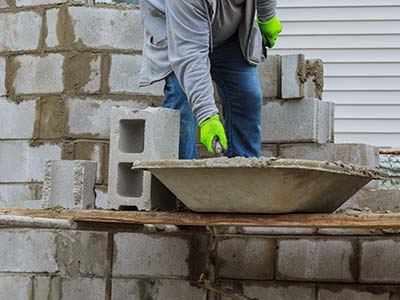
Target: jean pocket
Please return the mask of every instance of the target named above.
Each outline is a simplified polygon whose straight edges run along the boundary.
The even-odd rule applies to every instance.
[[[147,41],[146,44],[147,47],[156,50],[164,50],[167,48],[168,44],[167,39],[166,37],[158,40],[155,39],[154,36],[150,36]]]

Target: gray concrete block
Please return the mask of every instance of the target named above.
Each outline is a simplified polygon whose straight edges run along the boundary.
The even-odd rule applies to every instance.
[[[44,144],[33,147],[29,145],[29,141],[2,141],[0,144],[0,164],[2,167],[2,172],[0,172],[0,182],[14,183],[35,182],[33,181],[43,182],[44,176],[45,160],[56,160],[61,158],[61,148],[57,145]],[[31,197],[23,200],[31,200]],[[18,152],[18,156],[14,155]]]
[[[143,44],[143,32],[144,32],[139,10],[135,9],[126,9],[104,8],[100,9],[93,7],[69,7],[68,11],[74,28],[75,43],[80,43],[89,48],[104,49],[116,49],[137,50],[142,50]],[[130,81],[135,81],[131,77]]]
[[[97,208],[101,208],[106,209],[108,206],[107,191],[105,191],[102,189],[96,188],[95,191],[96,195],[95,206]]]
[[[48,161],[46,164],[45,175],[43,189],[43,200],[47,202],[49,206],[60,206],[66,208],[90,209],[95,207],[95,196],[94,192],[96,175],[96,162],[78,160],[70,161],[65,160],[61,161]]]
[[[25,55],[14,57],[14,64],[18,65],[13,83],[13,86],[16,94],[37,94],[60,93],[64,91],[63,74],[63,70],[64,56],[61,54],[48,54],[45,56],[39,56]]]
[[[23,11],[25,12],[0,13],[0,28],[2,29],[0,32],[0,52],[9,51],[20,51],[37,50],[39,45],[41,30],[42,18],[39,12],[33,11]]]
[[[7,8],[9,7],[9,5],[7,1],[5,0],[0,0],[0,9]]]
[[[370,145],[360,144],[336,144],[331,143],[327,144],[296,144],[280,145],[279,152],[279,156],[283,158],[301,159],[323,161],[340,161],[346,164],[353,164],[366,166],[374,168],[379,166],[379,148]]]
[[[112,296],[111,300],[124,300],[128,299],[137,300],[143,299],[143,294],[153,300],[189,300],[204,300],[207,294],[207,291],[191,285],[188,281],[178,280],[151,280],[151,281],[136,279],[113,279],[112,288]]]
[[[36,195],[36,191],[28,184],[0,184],[0,208],[20,208],[24,207],[24,201],[26,200],[35,199]]]
[[[360,271],[360,282],[377,283],[400,283],[400,253],[399,249],[400,245],[400,239],[396,238],[391,239],[364,239],[360,241],[361,248]]]
[[[189,236],[168,236],[152,235],[140,233],[119,233],[114,236],[114,250],[113,273],[113,277],[139,277],[176,278],[189,276],[197,280],[204,270],[207,253],[206,237],[198,234]]]
[[[36,119],[36,112],[38,104],[38,100],[28,100],[18,103],[12,101],[4,97],[0,97],[0,110],[2,114],[0,120],[0,135],[2,139],[30,139],[33,137],[33,133]],[[16,119],[19,122],[15,122]]]
[[[106,276],[108,264],[107,256],[108,248],[108,242],[107,233],[103,232],[77,231],[64,231],[57,234],[57,260],[60,272],[63,277],[92,276]]]
[[[264,99],[281,99],[281,72],[280,55],[269,55],[265,62],[259,65],[258,69],[260,81],[261,88]]]
[[[131,170],[132,163],[137,160],[154,159],[177,159],[179,150],[179,111],[162,108],[148,108],[144,110],[136,110],[124,107],[112,109],[110,152],[108,200],[110,208],[120,208],[125,206],[136,207],[140,210],[144,209],[149,210],[154,208],[165,209],[175,207],[176,197],[173,196],[165,186],[148,172],[144,171],[135,171]]]
[[[279,150],[277,145],[272,145],[264,144],[261,146],[261,150],[260,155],[263,157],[278,157],[279,155]]]
[[[290,55],[285,55],[281,56],[281,70],[282,74],[281,81],[281,91],[283,99],[300,99],[304,98],[304,84],[306,77],[306,62],[303,54],[294,54]]]
[[[26,200],[24,201],[23,202],[23,207],[29,209],[40,209],[48,207],[48,203],[46,201],[42,200]]]
[[[326,281],[351,282],[355,281],[354,267],[356,263],[357,255],[355,252],[355,242],[351,239],[289,239],[278,241],[277,279],[282,280]]]
[[[344,209],[348,208],[353,209],[368,209],[373,212],[384,212],[388,211],[395,212],[400,212],[400,190],[382,190],[370,189],[364,188],[357,193],[349,200],[342,205],[339,209]]]
[[[60,300],[59,296],[61,295],[61,277],[55,276],[35,276],[33,279],[33,284],[34,296],[32,300],[41,300],[45,299],[56,300]]]
[[[46,230],[12,229],[4,229],[0,231],[0,257],[2,258],[0,261],[0,272],[5,272],[48,273],[53,273],[59,271],[56,259],[56,236],[54,232]]]
[[[147,108],[149,104],[144,101],[138,101],[130,100],[126,101],[106,100],[100,100],[93,98],[79,99],[81,98],[71,98],[66,101],[66,105],[68,109],[68,121],[69,135],[74,138],[103,139],[110,139],[110,127],[111,111],[113,106],[120,106],[129,107],[132,109],[143,109]]]
[[[4,57],[0,57],[0,96],[3,96],[7,94],[6,85],[5,87],[6,75],[6,61]]]
[[[282,101],[284,100],[269,101],[263,108],[262,133],[262,142],[271,144],[280,143],[326,143],[333,142],[334,138],[333,132],[334,124],[334,103],[321,101],[316,99],[302,99],[304,100]]]
[[[111,93],[123,94],[144,94],[157,95],[161,96],[165,94],[163,92],[164,84],[164,80],[146,87],[139,87],[139,77],[141,65],[141,56],[135,55],[114,54],[111,58],[111,65],[109,79],[109,85]]]
[[[337,236],[366,236],[377,235],[381,235],[383,234],[381,230],[373,229],[353,229],[341,228],[343,229],[335,228],[325,228],[323,229],[318,229],[317,233],[320,235]]]
[[[81,278],[70,278],[62,280],[62,285],[61,300],[79,299],[92,300],[104,300],[106,296],[105,297],[106,290],[105,286],[106,286],[104,278]]]
[[[273,299],[280,300],[291,300],[295,299],[310,300],[316,300],[316,287],[311,284],[285,284],[273,283],[251,282],[247,282],[243,284],[243,294],[248,297],[252,299],[265,300]]]
[[[259,238],[231,237],[223,237],[218,241],[216,265],[216,275],[218,278],[229,279],[262,279],[264,280],[273,278],[275,261],[275,249],[276,247],[274,239]]]
[[[106,183],[108,171],[108,166],[109,158],[107,154],[108,152],[107,148],[109,144],[105,143],[98,143],[87,141],[79,141],[74,143],[74,160],[85,160],[94,161],[97,163],[96,180],[96,184]]]
[[[31,300],[33,296],[32,285],[32,280],[30,276],[26,275],[16,275],[0,274],[0,300]]]
[[[46,18],[47,34],[45,41],[45,43],[48,48],[52,48],[58,46],[60,42],[58,36],[57,31],[58,17],[59,19],[60,9],[58,8],[53,8],[55,9],[50,9],[46,10],[46,15],[45,13]]]
[[[237,232],[250,235],[310,235],[315,233],[317,229],[311,228],[298,228],[270,227],[242,227],[237,230],[239,231]]]
[[[335,286],[333,287],[320,287],[318,290],[318,300],[341,300],[345,299],[358,300],[385,300],[396,299],[391,297],[392,294],[390,290],[383,287],[376,287],[364,286],[366,287],[352,286],[348,287],[342,286]]]

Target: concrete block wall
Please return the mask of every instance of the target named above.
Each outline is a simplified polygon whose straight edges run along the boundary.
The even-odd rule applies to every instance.
[[[218,289],[228,289],[252,299],[302,299],[321,300],[344,299],[379,299],[392,300],[400,298],[399,256],[400,232],[373,230],[262,228],[221,228],[213,232],[201,229],[137,226],[118,230],[64,230],[0,228],[0,281],[1,299],[35,300],[48,299],[60,300],[64,299],[139,300],[152,299],[163,300],[167,299],[224,300],[231,299],[220,294],[200,288],[198,282],[203,273],[208,279],[214,277]]]
[[[98,162],[96,185],[98,205],[104,207],[108,181],[108,165],[110,130],[110,111],[113,106],[121,105],[139,109],[161,105],[163,84],[158,84],[150,88],[141,89],[137,86],[140,64],[140,57],[143,40],[142,27],[138,9],[134,6],[109,4],[91,0],[4,0],[0,2],[0,160],[3,169],[0,178],[0,207],[23,207],[23,200],[40,200],[44,176],[44,164],[46,160],[93,160]]]

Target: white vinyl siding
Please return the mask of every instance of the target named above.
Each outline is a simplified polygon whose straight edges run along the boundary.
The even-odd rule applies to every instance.
[[[283,23],[284,28],[276,49],[270,50],[270,54],[304,53],[307,58],[321,58],[325,64],[325,87],[324,100],[336,102],[336,115],[335,136],[336,142],[358,142],[371,144],[383,147],[400,148],[400,0],[278,0],[278,14]]]

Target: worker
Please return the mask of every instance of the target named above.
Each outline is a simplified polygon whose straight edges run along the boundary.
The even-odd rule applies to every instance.
[[[181,114],[179,155],[180,159],[197,159],[196,141],[197,123],[200,128],[200,140],[210,153],[215,153],[218,144],[222,147],[227,157],[260,157],[261,136],[262,95],[256,66],[266,59],[266,47],[273,48],[283,27],[276,15],[276,0],[140,0],[140,6],[145,35],[140,85],[145,86],[161,80],[165,80],[163,107],[179,110]],[[222,106],[224,121],[224,126],[219,115],[214,96],[213,80],[215,83]]]

